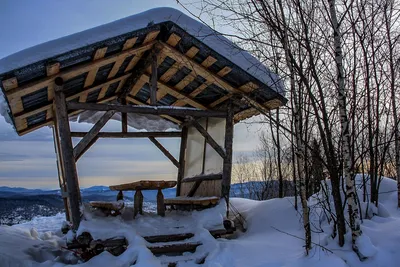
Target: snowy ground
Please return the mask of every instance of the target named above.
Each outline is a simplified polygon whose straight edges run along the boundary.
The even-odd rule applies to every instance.
[[[360,267],[396,267],[400,261],[400,255],[397,251],[400,244],[400,212],[396,207],[396,181],[383,179],[380,189],[380,202],[379,210],[369,205],[369,219],[364,219],[362,227],[364,236],[360,243],[360,249],[369,258],[361,263],[349,246],[350,235],[346,236],[346,245],[340,248],[330,236],[331,228],[320,209],[315,205],[316,200],[309,200],[313,213],[312,220],[314,232],[313,237],[314,246],[308,257],[304,255],[301,212],[296,212],[293,207],[294,198],[274,199],[260,202],[246,199],[231,199],[232,204],[247,218],[248,232],[239,234],[235,239],[228,240],[224,239],[215,240],[208,235],[204,229],[213,226],[218,222],[223,206],[191,214],[169,214],[164,218],[148,214],[134,221],[124,218],[100,218],[96,216],[89,216],[87,221],[83,222],[79,231],[94,229],[95,239],[118,235],[125,236],[130,243],[128,250],[117,258],[105,252],[85,263],[78,264],[73,266],[128,266],[137,259],[137,266],[159,266],[162,259],[154,257],[146,247],[146,242],[136,233],[155,234],[181,232],[183,226],[184,230],[196,232],[195,238],[205,244],[199,247],[196,253],[209,253],[204,266],[215,266],[288,267],[296,266],[319,267],[343,266]],[[60,248],[66,240],[58,230],[63,219],[63,214],[52,217],[35,218],[32,222],[10,227],[4,226],[0,227],[0,267],[17,266],[67,266],[59,260],[65,261],[70,257],[69,252]],[[367,207],[367,203],[362,203],[364,215]],[[180,266],[194,266],[184,264]]]

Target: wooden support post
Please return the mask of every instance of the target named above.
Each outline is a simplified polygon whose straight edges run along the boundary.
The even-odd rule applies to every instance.
[[[74,155],[69,123],[67,105],[64,93],[63,92],[63,79],[58,76],[55,80],[55,85],[54,89],[55,91],[54,98],[56,121],[57,128],[60,140],[61,155],[62,164],[64,168],[64,177],[66,181],[68,193],[68,201],[70,209],[70,218],[72,222],[72,229],[77,230],[80,223],[80,207],[81,201],[78,178],[77,173]]]
[[[155,106],[157,103],[157,85],[158,81],[157,72],[157,54],[153,53],[152,56],[151,71],[152,71],[151,75],[150,88],[150,104]]]
[[[221,147],[211,136],[200,124],[200,123],[193,119],[192,118],[191,123],[201,134],[205,139],[210,146],[223,158],[227,157],[226,156],[226,153]]]
[[[159,148],[166,157],[178,168],[179,168],[179,163],[175,158],[175,157],[171,155],[169,151],[163,147],[161,143],[160,143],[153,137],[149,137],[149,140]]]
[[[141,191],[142,190],[136,190],[134,197],[134,218],[136,217],[138,213],[143,214],[143,195]]]
[[[117,195],[117,201],[122,200],[124,199],[123,192],[122,193],[121,189]]]
[[[97,136],[100,131],[109,120],[115,113],[115,111],[107,111],[96,123],[91,129],[81,140],[75,147],[73,151],[74,157],[76,161],[80,158],[89,147],[97,140]]]
[[[66,221],[70,221],[70,213],[69,209],[67,196],[66,193],[67,191],[65,179],[63,172],[62,159],[61,160],[60,147],[60,142],[58,133],[57,128],[55,125],[53,128],[52,126],[53,134],[54,146],[55,150],[57,167],[59,182],[59,184],[61,192],[61,196],[63,200],[66,217]],[[56,120],[55,123],[56,125]]]
[[[225,136],[225,151],[226,155],[223,162],[222,185],[222,195],[225,199],[227,207],[227,219],[229,215],[229,197],[231,181],[232,163],[232,150],[233,142],[234,120],[234,115],[233,106],[232,102],[229,102],[228,107],[228,115],[226,119]]]
[[[176,196],[180,196],[181,186],[182,180],[184,176],[185,166],[185,160],[187,144],[188,131],[188,127],[186,126],[182,126],[181,137],[180,151],[179,158],[179,166],[177,178],[177,183]]]
[[[127,133],[128,131],[128,130],[127,113],[122,112],[121,115],[122,131],[123,133]],[[121,103],[122,105],[126,105],[127,104],[126,99],[124,96],[122,99],[121,97]]]
[[[161,216],[165,216],[165,212],[164,197],[161,189],[158,189],[157,198],[157,214]]]

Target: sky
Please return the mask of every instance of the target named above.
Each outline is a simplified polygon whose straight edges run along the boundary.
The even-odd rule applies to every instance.
[[[144,1],[134,0],[72,0],[64,1],[42,0],[2,0],[0,6],[0,58],[38,44],[97,26],[153,8],[166,6],[176,8],[189,15],[175,0],[148,0]],[[80,186],[85,187],[96,185],[108,185],[132,182],[136,180],[153,179],[176,180],[177,168],[147,139],[104,139],[99,141],[86,152],[77,163]],[[4,117],[0,116],[0,186],[52,189],[58,187],[57,171],[52,131],[48,126],[21,137],[16,134],[12,126],[5,121]],[[235,125],[234,144],[235,156],[244,153],[248,154],[255,150],[258,145],[258,136],[263,126],[240,123]],[[160,139],[161,143],[177,158],[180,144],[178,139]],[[91,124],[71,122],[71,131],[84,131],[90,129]],[[103,130],[111,131],[120,129],[120,122],[110,121]],[[74,139],[74,143],[80,140]]]

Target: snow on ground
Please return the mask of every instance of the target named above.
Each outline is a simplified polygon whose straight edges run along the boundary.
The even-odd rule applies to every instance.
[[[203,266],[218,267],[222,266],[277,267],[339,267],[343,266],[356,267],[396,267],[400,261],[400,253],[396,252],[400,244],[400,212],[396,207],[396,182],[384,177],[380,189],[380,205],[378,209],[370,209],[369,217],[363,219],[362,230],[364,235],[359,241],[360,251],[369,258],[361,263],[356,255],[351,250],[350,242],[351,236],[349,232],[346,236],[346,243],[344,247],[338,247],[337,242],[330,237],[331,227],[319,209],[313,206],[317,201],[309,200],[313,215],[311,219],[313,227],[313,247],[309,255],[305,256],[302,239],[304,235],[301,218],[301,211],[296,212],[293,207],[294,197],[262,201],[233,198],[231,202],[247,220],[248,232],[238,233],[235,239],[212,239],[205,229],[214,227],[221,222],[224,203],[215,208],[199,212],[187,213],[168,213],[164,218],[148,213],[132,221],[132,211],[128,208],[121,217],[102,217],[94,213],[85,212],[86,220],[82,222],[79,232],[90,230],[94,238],[105,238],[113,236],[126,236],[130,245],[122,255],[115,257],[105,251],[89,261],[73,266],[129,266],[137,259],[136,266],[160,266],[160,261],[166,258],[155,258],[146,247],[146,242],[138,235],[195,232],[195,237],[190,241],[201,241],[204,245],[199,247],[195,253],[209,254]],[[62,215],[47,218],[36,218],[30,223],[8,227],[0,226],[0,266],[47,266],[64,267],[66,259],[71,259],[69,252],[59,248],[65,239],[56,229],[61,226]],[[366,202],[362,205],[364,214],[367,208]],[[178,266],[194,266],[183,263]]]

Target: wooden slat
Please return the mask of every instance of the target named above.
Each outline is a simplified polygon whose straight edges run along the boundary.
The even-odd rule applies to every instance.
[[[108,78],[116,77],[115,76],[125,59],[121,59],[117,61],[116,61],[113,67],[108,76]],[[133,47],[137,40],[137,37],[133,37],[125,41],[124,45],[122,50],[124,51]],[[126,72],[126,69],[125,70]]]
[[[226,95],[222,97],[210,104],[210,107],[214,107],[227,100],[232,97],[233,94],[231,93],[230,93],[226,94]]]
[[[164,82],[168,82],[176,73],[179,69],[179,64],[180,63],[176,62],[162,75],[160,75],[162,76],[158,79]],[[163,55],[167,56],[164,54],[163,54]]]
[[[50,64],[46,66],[46,70],[47,76],[52,76],[58,74],[60,70],[60,64],[59,62],[55,62],[57,63]],[[48,101],[52,101],[54,97],[54,83],[49,83],[47,87],[48,99]]]
[[[206,181],[217,180],[221,180],[222,178],[222,173],[218,173],[216,174],[207,174],[199,175],[192,177],[188,178],[184,178],[182,181],[182,183],[186,183],[200,181]]]
[[[229,67],[225,66],[224,68],[220,70],[217,74],[218,76],[223,77],[229,73],[230,73],[232,69]]]
[[[271,110],[274,109],[275,109],[283,105],[283,103],[278,99],[272,99],[274,100],[270,100],[264,103],[263,105]]]
[[[181,39],[181,37],[174,33],[172,33],[169,37],[167,41],[165,42],[174,47],[178,44]]]
[[[203,105],[197,102],[188,96],[180,92],[178,88],[173,88],[161,82],[157,82],[157,83],[159,90],[163,91],[175,97],[176,98],[189,104],[192,106],[197,108],[206,110],[208,108]],[[147,80],[149,80],[151,78],[147,75],[145,74],[141,77],[143,77]]]
[[[252,82],[249,82],[239,87],[239,91],[240,90],[247,93],[252,92],[254,90],[259,88],[260,87]]]
[[[156,31],[154,31],[147,34],[143,42],[145,44],[150,42],[156,39],[158,35],[161,32],[158,30]]]
[[[102,99],[105,95],[109,87],[109,85],[105,85],[107,86],[102,86],[99,94],[98,99]],[[120,83],[121,85],[121,82]]]
[[[259,111],[254,108],[250,108],[242,111],[234,115],[234,119],[235,123],[240,121],[251,117],[259,113]]]
[[[214,64],[217,60],[218,59],[213,58],[215,57],[209,56],[200,64],[203,66],[206,68],[207,68]]]
[[[43,122],[36,125],[30,127],[24,128],[21,130],[19,130],[17,129],[19,135],[21,136],[36,130],[42,127],[46,126],[51,125],[55,122],[53,122],[53,117],[51,117],[51,118]],[[96,103],[105,103],[117,99],[117,96],[112,96],[100,100]],[[73,116],[78,114],[83,111],[81,110],[75,110],[73,111],[68,112],[69,117],[70,116]]]
[[[91,86],[94,82],[99,67],[98,67],[90,70],[85,80],[84,86],[85,88]],[[107,47],[103,47],[96,50],[95,55],[94,53],[93,61],[100,60],[98,59],[104,58],[105,55],[107,50]]]
[[[5,91],[8,91],[14,89],[18,87],[18,82],[16,77],[12,77],[12,78],[5,80],[2,82],[2,85]]]
[[[118,72],[118,71],[123,63],[125,59],[119,59],[119,60],[115,62],[107,78],[111,78],[115,77],[115,76]]]
[[[132,37],[134,38],[131,38],[125,41],[124,46],[123,44],[123,48],[122,50],[124,51],[129,49],[133,47],[135,44],[137,40],[137,37]]]
[[[118,81],[126,80],[131,75],[130,73],[115,79],[110,80],[104,83],[94,87],[88,88],[84,91],[75,94],[71,96],[67,97],[67,101],[69,101],[78,97],[79,97],[84,94],[87,94],[101,87],[109,86],[109,85]],[[30,116],[49,109],[52,107],[52,104],[49,104],[42,107],[29,112],[24,112],[15,114],[13,118],[26,118]]]
[[[26,118],[15,118],[14,120],[17,131],[20,129],[24,129],[28,127]]]
[[[86,102],[87,97],[89,93],[90,92],[85,91],[85,93],[81,94],[79,98],[79,102]]]
[[[181,54],[176,50],[172,47],[162,42],[163,48],[163,53],[166,53],[170,57],[177,61],[182,62],[180,63],[193,71],[189,75],[200,75],[207,80],[211,82],[228,91],[235,93],[241,93],[243,92],[235,88],[228,83],[221,79],[222,78],[206,69],[205,67],[186,56]]]
[[[181,67],[181,65],[179,61],[175,60],[176,62],[161,76],[159,80],[166,83],[167,82],[174,76]],[[175,89],[181,90],[193,81],[195,77],[192,75],[186,75],[179,83],[175,85]],[[186,57],[192,58],[197,54],[199,50],[197,47],[193,46],[186,52]],[[158,90],[157,95],[157,99],[158,101],[164,97],[167,93],[166,91]],[[159,53],[161,54],[165,57],[169,56],[168,55],[167,53]]]
[[[149,81],[148,78],[147,78],[142,75],[136,83],[132,88],[129,94],[133,96],[135,96],[145,84]]]
[[[98,60],[84,64],[73,67],[67,71],[60,72],[59,76],[66,80],[66,81],[72,78],[80,75],[89,71],[94,68],[99,68],[103,66],[116,61],[120,58],[125,58],[129,56],[144,52],[152,48],[155,43],[156,42],[152,42],[147,44],[134,48],[126,50],[111,56]],[[17,98],[22,96],[33,92],[37,90],[48,86],[48,84],[54,81],[55,77],[51,76],[52,77],[47,77],[35,82],[30,83],[13,89],[7,92],[7,96],[10,102]]]
[[[128,80],[126,79],[122,80],[121,80],[115,92],[115,93],[119,93],[122,88],[126,82]]]
[[[133,69],[139,61],[143,55],[143,53],[138,53],[140,54],[136,54],[131,60],[125,70],[125,72],[127,72]]]
[[[187,57],[192,58],[198,53],[199,49],[197,47],[193,46],[185,53]]]
[[[153,55],[158,55],[160,50],[159,45],[156,44],[154,48],[152,50],[139,64],[140,64],[137,68],[135,72],[133,72],[133,74],[128,80],[127,78],[126,84],[120,94],[120,97],[125,98],[131,91],[132,93],[133,87],[136,85],[138,87],[137,83],[145,72],[146,69],[151,65],[153,57]],[[140,90],[140,87],[136,89],[136,90]]]
[[[189,97],[194,98],[204,90],[210,85],[213,83],[208,80],[202,84],[190,93]],[[203,66],[206,67],[211,66],[209,65],[211,62],[211,65],[215,63],[217,60],[214,58],[210,56],[209,55],[202,63]],[[221,78],[232,70],[228,67],[224,67],[218,74]],[[186,103],[184,101],[178,100],[172,105],[175,106],[184,106]],[[215,106],[211,106],[209,107],[213,107]]]
[[[58,62],[56,62],[52,64],[48,64],[46,67],[46,72],[47,76],[51,76],[56,74],[59,73],[60,69],[60,63]]]

